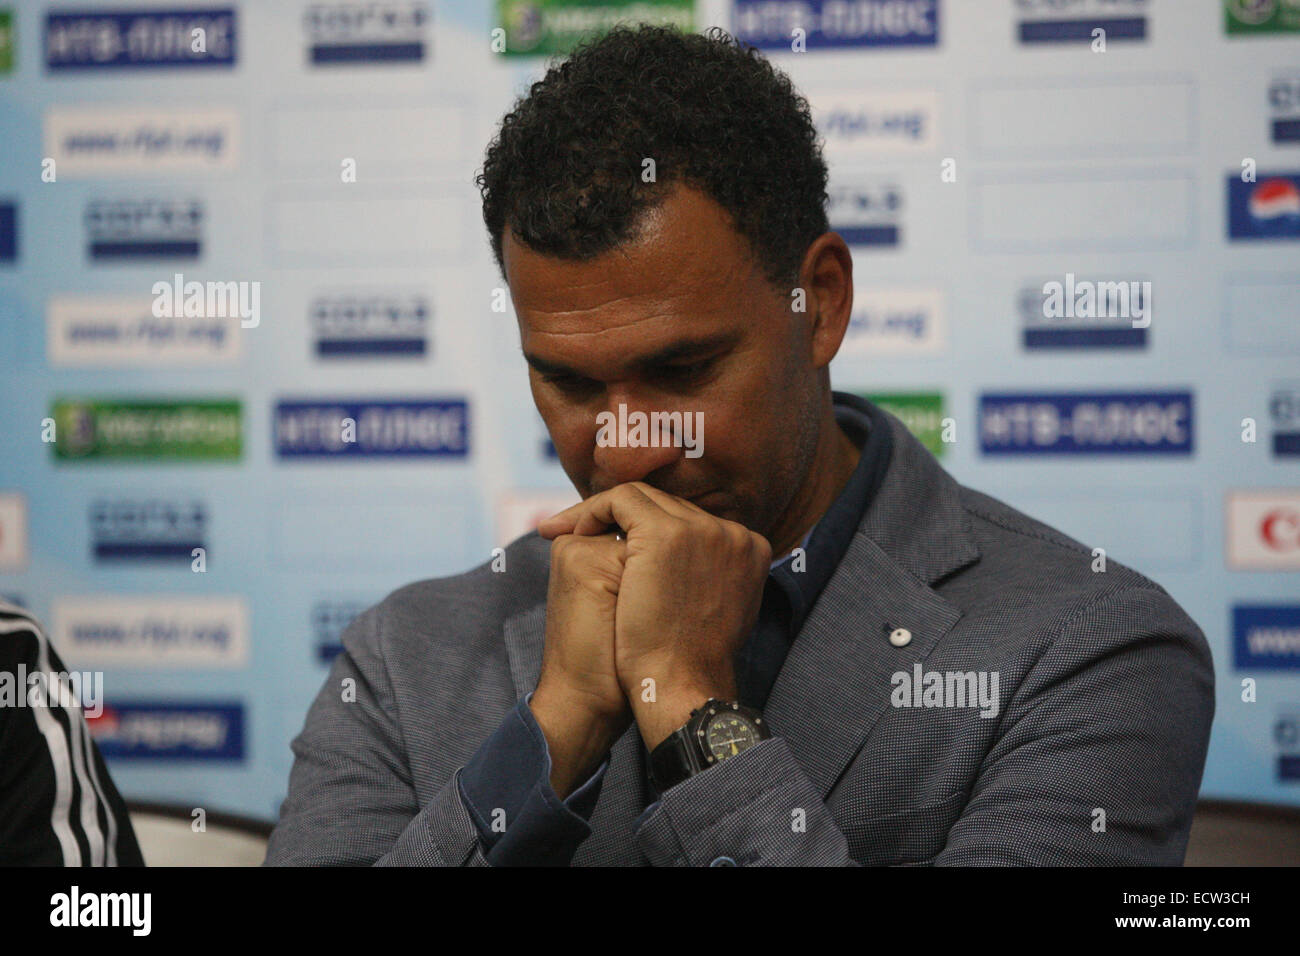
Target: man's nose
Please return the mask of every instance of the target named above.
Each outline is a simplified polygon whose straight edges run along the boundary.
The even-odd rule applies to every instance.
[[[670,466],[684,455],[684,449],[675,441],[672,429],[652,417],[653,410],[611,401],[606,413],[599,416],[594,453],[594,462],[598,471],[610,486],[644,479],[660,469]]]

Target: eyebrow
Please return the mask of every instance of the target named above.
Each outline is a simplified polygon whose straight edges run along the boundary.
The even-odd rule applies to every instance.
[[[641,373],[650,372],[669,364],[722,351],[735,345],[742,335],[738,330],[698,339],[678,342],[645,356],[638,357],[628,362],[626,367]],[[577,370],[562,364],[552,362],[525,351],[523,356],[535,370],[544,375],[559,376],[588,377]]]

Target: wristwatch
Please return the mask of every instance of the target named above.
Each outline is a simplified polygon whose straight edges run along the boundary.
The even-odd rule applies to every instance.
[[[771,736],[761,711],[734,702],[713,698],[691,712],[688,722],[654,748],[649,757],[650,778],[660,793],[693,775],[737,755]]]

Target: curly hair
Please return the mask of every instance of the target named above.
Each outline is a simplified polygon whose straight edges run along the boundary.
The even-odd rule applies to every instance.
[[[807,102],[787,78],[751,46],[741,44],[718,26],[698,35],[656,25],[622,26],[580,44],[566,61],[552,66],[503,119],[475,182],[482,196],[484,218],[497,266],[503,269],[503,232],[507,224],[516,238],[539,253],[585,262],[634,238],[643,213],[664,199],[670,186],[680,183],[699,189],[728,212],[733,227],[746,239],[766,278],[776,285],[794,285],[807,245],[829,229],[826,211],[827,169]],[[656,183],[642,182],[643,159],[654,159]]]

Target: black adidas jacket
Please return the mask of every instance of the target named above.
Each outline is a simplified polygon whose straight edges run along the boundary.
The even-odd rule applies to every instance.
[[[62,674],[66,669],[38,623],[29,613],[0,600],[0,866],[144,866],[125,805],[90,734],[82,710],[65,694],[31,693],[33,672]],[[51,687],[49,677],[40,677],[35,685]]]

